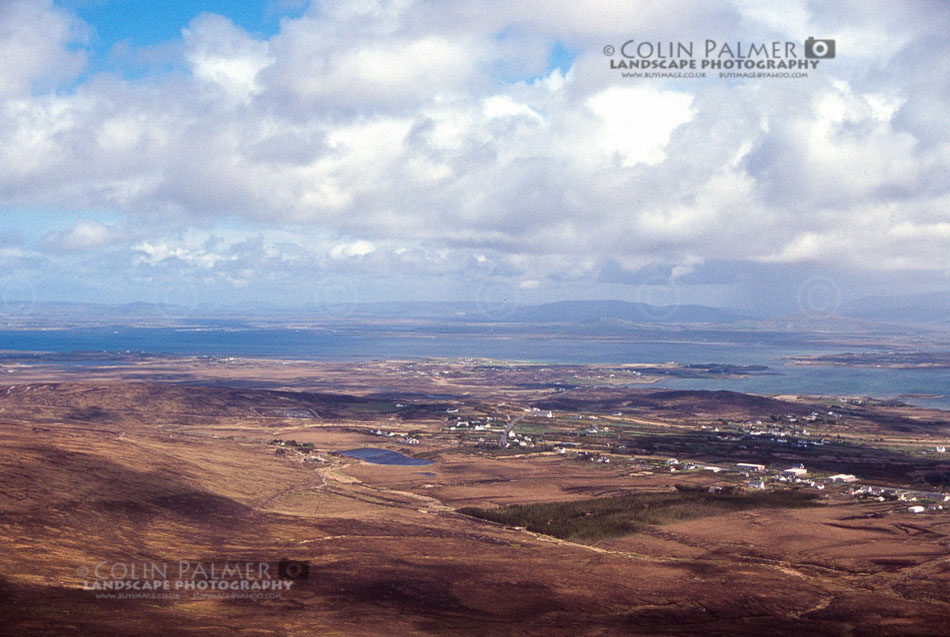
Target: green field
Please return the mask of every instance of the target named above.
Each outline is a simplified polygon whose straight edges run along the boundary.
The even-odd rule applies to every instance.
[[[582,500],[524,505],[513,505],[489,509],[468,507],[458,510],[463,514],[511,526],[517,526],[563,539],[590,542],[636,533],[647,525],[658,525],[716,515],[735,511],[762,508],[794,508],[818,505],[818,494],[794,490],[762,491],[748,493],[716,494],[681,487],[677,492],[657,493],[631,493],[618,496]]]

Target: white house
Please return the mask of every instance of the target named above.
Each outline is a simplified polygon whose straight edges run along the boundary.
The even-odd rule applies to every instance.
[[[846,483],[855,482],[857,479],[855,475],[851,474],[837,474],[829,477],[828,481],[832,483]]]

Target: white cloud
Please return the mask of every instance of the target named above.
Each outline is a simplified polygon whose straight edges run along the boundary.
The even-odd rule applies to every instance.
[[[34,86],[53,85],[57,82],[72,79],[83,67],[86,60],[86,51],[73,49],[72,45],[84,42],[88,31],[82,22],[68,13],[55,7],[50,0],[0,0],[0,100],[27,95]]]
[[[621,165],[627,167],[640,163],[657,164],[665,158],[664,148],[673,130],[691,118],[690,104],[693,99],[688,94],[637,87],[611,87],[588,98],[586,104],[603,122],[597,134],[597,143],[606,157],[617,156],[621,158]]]
[[[204,13],[187,25],[180,40],[183,68],[136,78],[94,73],[71,86],[85,60],[83,23],[48,2],[0,1],[0,138],[0,209],[9,210],[105,211],[125,218],[118,228],[84,221],[46,236],[47,251],[125,250],[141,268],[192,267],[238,282],[291,266],[363,274],[401,272],[406,276],[493,276],[549,290],[548,280],[592,277],[607,261],[629,270],[661,266],[686,279],[716,260],[840,265],[868,270],[946,270],[949,130],[944,121],[948,99],[933,71],[950,59],[938,39],[948,18],[884,3],[809,4],[650,2],[636,4],[510,2],[495,6],[461,3],[359,1],[315,4],[266,40],[252,36],[223,17]],[[601,48],[634,37],[667,40],[804,38],[837,37],[838,59],[826,61],[805,80],[632,80],[609,70]],[[181,237],[224,221],[241,228],[218,248]],[[555,41],[579,53],[569,73],[547,69]],[[309,238],[254,239],[260,231],[292,223]]]
[[[539,122],[543,122],[543,118],[529,106],[525,104],[515,102],[510,96],[504,95],[497,95],[485,99],[483,102],[483,112],[488,119],[523,116],[526,116]]]
[[[91,221],[79,221],[68,230],[64,232],[55,232],[49,233],[43,238],[48,250],[71,252],[80,252],[103,248],[118,238],[119,234],[114,226]]]
[[[362,240],[358,240],[353,242],[336,244],[330,249],[329,254],[332,259],[343,259],[353,257],[363,257],[371,253],[375,250],[375,246],[370,242]]]
[[[259,92],[261,88],[257,80],[257,75],[274,61],[268,55],[266,43],[255,40],[224,17],[206,13],[195,18],[183,32],[187,60],[191,66],[195,77],[219,86],[232,96],[244,100]]]

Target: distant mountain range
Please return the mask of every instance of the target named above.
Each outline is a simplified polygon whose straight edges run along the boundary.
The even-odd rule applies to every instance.
[[[475,302],[429,302],[419,301],[334,304],[295,308],[223,308],[144,303],[109,305],[58,302],[0,303],[0,318],[9,326],[35,323],[44,325],[99,324],[108,321],[164,324],[181,321],[185,322],[222,321],[235,323],[265,321],[269,323],[335,320],[397,321],[404,320],[452,323],[551,324],[569,324],[618,328],[628,324],[735,324],[750,328],[812,331],[859,331],[872,326],[928,326],[942,330],[950,326],[950,296],[949,292],[864,298],[842,304],[834,314],[811,315],[805,314],[765,317],[740,310],[691,304],[660,306],[616,300],[563,301],[533,305]]]
[[[635,323],[727,323],[749,318],[748,316],[733,310],[699,305],[679,305],[661,306],[613,300],[604,301],[568,301],[518,307],[509,313],[503,320],[531,323],[549,323],[610,322],[621,321]]]
[[[866,297],[843,304],[840,310],[841,315],[867,320],[891,323],[906,324],[904,323],[950,325],[950,291],[894,296]]]

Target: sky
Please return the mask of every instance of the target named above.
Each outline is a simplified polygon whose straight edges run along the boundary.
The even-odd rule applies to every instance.
[[[852,298],[950,290],[950,44],[950,6],[945,2],[690,0],[491,2],[402,0],[143,2],[127,0],[0,0],[0,304],[25,301],[146,302],[243,307],[297,307],[324,303],[414,300],[536,303],[572,299],[616,299],[660,304],[696,303],[777,313],[832,312]],[[708,39],[733,51],[753,43],[794,42],[801,60],[808,37],[835,40],[835,58],[819,60],[805,77],[724,77],[710,69],[705,77],[626,77],[615,67],[624,44],[693,42],[701,64]]]

